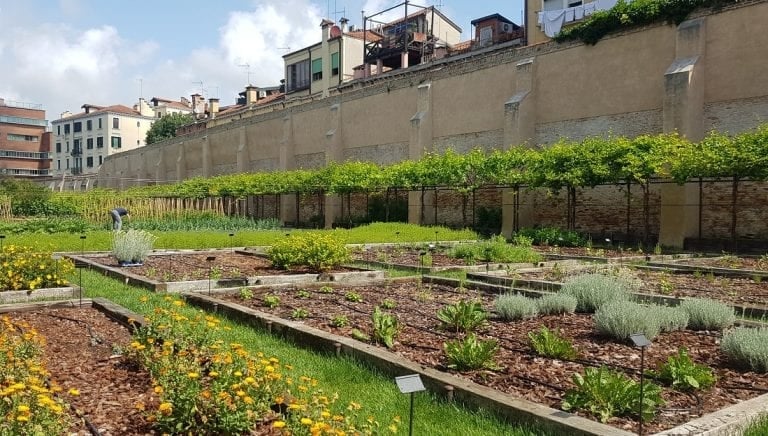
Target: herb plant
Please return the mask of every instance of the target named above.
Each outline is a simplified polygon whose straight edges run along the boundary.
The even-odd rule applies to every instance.
[[[372,313],[373,333],[373,337],[376,342],[384,344],[388,348],[392,348],[394,345],[394,341],[399,329],[398,321],[395,315],[383,312],[377,305]]]
[[[662,364],[657,371],[650,371],[650,375],[665,384],[677,390],[684,391],[692,391],[702,389],[707,389],[713,386],[716,381],[716,377],[712,369],[706,366],[695,363],[689,356],[685,347],[679,349],[677,354],[669,357],[666,363]]]
[[[576,358],[577,352],[570,341],[560,336],[558,330],[549,330],[546,326],[542,326],[538,332],[529,332],[528,336],[530,340],[531,346],[538,355],[551,358],[567,360]]]
[[[495,370],[499,368],[494,359],[499,349],[498,343],[495,339],[479,340],[473,332],[461,339],[445,342],[444,349],[448,362],[448,367],[460,371],[478,369],[488,369]]]
[[[472,301],[462,300],[442,308],[437,313],[438,318],[445,328],[450,328],[457,332],[471,332],[485,325],[487,317],[487,313],[479,301]]]

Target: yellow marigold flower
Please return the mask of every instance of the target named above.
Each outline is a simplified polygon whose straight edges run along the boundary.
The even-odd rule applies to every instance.
[[[29,417],[26,415],[20,415],[16,417],[16,420],[20,422],[27,422],[29,421]]]
[[[234,374],[235,376],[240,377],[244,374],[240,371],[235,371]]]
[[[256,382],[256,380],[252,377],[249,376],[244,379],[244,383],[247,384],[255,384]]]
[[[302,425],[310,425],[314,422],[309,418],[304,417],[306,418],[301,418],[301,421],[300,421]]]
[[[186,375],[191,379],[195,379],[199,378],[199,374],[196,372],[190,372]]]
[[[236,393],[237,396],[240,397],[244,397],[246,395],[245,391],[241,390],[238,390]]]
[[[163,393],[163,387],[158,385],[159,386],[155,386],[154,391],[155,393],[159,394]]]
[[[395,433],[395,435],[398,431],[398,427],[396,425],[392,424],[388,426],[388,430],[389,429],[391,433]]]
[[[351,410],[359,410],[361,409],[361,405],[359,403],[351,402],[350,403],[348,409]]]
[[[180,307],[184,305],[184,302],[179,300],[177,300],[173,302],[174,305],[178,307]]]
[[[79,396],[80,394],[79,390],[74,388],[70,388],[72,389],[69,389],[68,394],[74,396]]]
[[[270,373],[275,371],[275,368],[273,366],[269,365],[264,368],[265,372]]]
[[[165,402],[160,404],[158,408],[159,412],[166,415],[170,415],[172,413],[173,409],[173,408],[172,404],[168,402]]]
[[[293,403],[288,406],[289,410],[297,410],[302,408],[302,406],[298,404],[294,403]]]
[[[273,424],[273,428],[284,428],[286,425],[287,424],[283,421],[275,421]]]
[[[284,401],[284,397],[280,396],[279,396],[274,399],[275,403],[278,404],[278,405],[283,403]]]
[[[252,397],[248,396],[245,396],[243,399],[243,401],[247,404],[253,404],[254,401]]]
[[[219,373],[216,371],[211,371],[210,370],[209,375],[211,378],[215,378],[218,377]]]
[[[27,413],[31,410],[30,409],[29,406],[25,405],[19,405],[17,408],[18,412]]]
[[[141,296],[139,300],[143,303],[148,301],[150,299],[146,296]]]

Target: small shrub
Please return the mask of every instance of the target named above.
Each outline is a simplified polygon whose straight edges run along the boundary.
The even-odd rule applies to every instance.
[[[394,315],[381,311],[377,305],[372,313],[373,331],[373,337],[376,342],[384,344],[388,348],[392,348],[394,345],[394,341],[399,329],[398,320]]]
[[[351,337],[359,341],[366,342],[370,342],[370,336],[367,334],[357,329],[353,329],[350,333]]]
[[[390,310],[394,309],[397,305],[397,304],[394,300],[390,299],[383,299],[380,304],[382,308],[389,310]]]
[[[240,289],[238,294],[241,299],[244,300],[250,300],[254,298],[254,294],[252,290],[250,288],[244,287]]]
[[[551,315],[569,313],[574,313],[578,303],[577,299],[573,296],[559,293],[549,294],[543,296],[537,300],[538,312],[543,315]]]
[[[0,276],[0,292],[14,290],[33,290],[42,288],[59,287],[67,284],[66,277],[73,273],[75,269],[74,263],[68,258],[54,259],[52,251],[30,246],[20,246],[11,244],[4,246],[0,255],[0,263],[3,267]]]
[[[346,327],[349,323],[347,316],[343,315],[337,315],[333,317],[331,321],[331,325],[338,328]]]
[[[653,315],[658,318],[660,326],[661,332],[667,332],[683,330],[689,325],[689,316],[687,312],[678,307],[658,306],[652,306]]]
[[[350,291],[345,294],[345,299],[346,301],[358,303],[363,301],[363,297],[358,293],[356,292]]]
[[[660,365],[658,371],[650,371],[650,375],[665,384],[677,390],[684,391],[692,391],[700,389],[707,389],[714,385],[716,378],[711,368],[703,365],[697,364],[691,360],[685,348],[680,348],[677,355],[670,356],[665,364]]]
[[[269,257],[275,267],[285,269],[297,266],[306,266],[314,271],[323,272],[334,268],[351,259],[349,252],[342,240],[335,235],[326,233],[302,233],[294,234],[275,242],[268,250]]]
[[[508,244],[503,236],[497,235],[486,241],[483,241],[472,244],[461,244],[450,251],[449,256],[464,259],[467,263],[471,264],[478,261],[491,262],[516,263],[530,263],[542,260],[542,256],[531,248],[530,245],[514,245]]]
[[[328,294],[333,293],[333,289],[331,286],[325,285],[319,288],[319,292],[326,294]]]
[[[297,292],[297,297],[303,299],[307,299],[311,298],[311,294],[308,290],[302,289]]]
[[[529,332],[528,335],[530,340],[531,346],[536,353],[542,356],[551,358],[567,360],[575,358],[577,353],[570,341],[560,336],[558,331],[553,331],[544,326],[537,332]]]
[[[565,393],[561,406],[565,411],[582,410],[598,417],[601,422],[607,422],[612,416],[632,416],[637,414],[640,406],[640,385],[622,373],[610,370],[604,367],[598,368],[586,367],[584,375],[574,373],[573,382],[576,386]],[[665,403],[661,395],[661,388],[655,384],[645,382],[643,386],[644,392],[642,407],[642,413],[644,421],[651,421],[656,412],[657,408]]]
[[[755,328],[739,327],[724,333],[721,343],[721,349],[725,355],[735,363],[742,366],[747,367],[756,372],[763,373],[768,372],[768,328]]]
[[[495,356],[499,349],[498,343],[495,339],[483,340],[478,340],[474,333],[470,333],[464,338],[459,340],[449,341],[444,344],[444,349],[448,362],[448,367],[459,371],[485,368],[495,370],[499,368],[494,360]]]
[[[689,314],[689,319],[688,328],[695,330],[722,330],[733,325],[736,319],[735,313],[734,309],[726,304],[716,300],[706,299],[689,299],[684,301],[680,304],[680,308]]]
[[[539,228],[528,228],[519,230],[516,235],[521,235],[531,239],[535,245],[554,245],[562,247],[581,247],[586,246],[587,240],[584,236],[574,231],[564,230],[552,227],[543,227]]]
[[[480,301],[470,301],[462,300],[454,304],[445,306],[438,311],[437,316],[444,327],[452,329],[457,332],[470,332],[486,324],[487,314]]]
[[[629,299],[629,287],[626,282],[614,277],[600,274],[584,274],[568,280],[564,283],[559,292],[563,294],[572,296],[577,299],[577,311],[590,313],[594,312],[604,304],[615,301],[624,301]]]
[[[511,321],[525,319],[535,317],[538,313],[538,305],[536,300],[521,295],[511,294],[505,294],[497,297],[494,304],[496,313],[503,319],[507,321]]]
[[[262,298],[262,302],[265,307],[272,308],[278,307],[280,303],[280,299],[278,296],[274,295],[266,295]]]
[[[307,309],[303,308],[297,308],[293,310],[291,314],[291,318],[299,320],[302,319],[306,319],[309,315],[309,313]]]
[[[153,245],[157,238],[153,235],[145,231],[141,230],[130,229],[126,231],[118,231],[114,233],[112,245],[112,255],[120,262],[124,262],[137,263],[145,261],[152,249]]]
[[[594,314],[593,319],[597,329],[601,333],[621,341],[626,341],[630,335],[637,333],[643,333],[650,340],[656,337],[661,331],[661,327],[659,319],[653,315],[653,309],[649,309],[639,304],[627,301],[616,301],[601,306]]]

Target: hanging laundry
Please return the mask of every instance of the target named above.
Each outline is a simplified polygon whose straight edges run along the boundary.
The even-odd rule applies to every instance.
[[[543,18],[544,23],[543,24],[544,32],[549,38],[553,37],[560,32],[564,23],[565,17],[565,9],[550,11],[546,11]]]

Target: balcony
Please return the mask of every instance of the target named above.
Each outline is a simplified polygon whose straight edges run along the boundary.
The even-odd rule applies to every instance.
[[[73,167],[70,169],[70,173],[73,175],[79,175],[83,173],[83,169],[80,167]]]
[[[76,157],[82,156],[82,146],[75,146],[71,151],[71,156]]]

